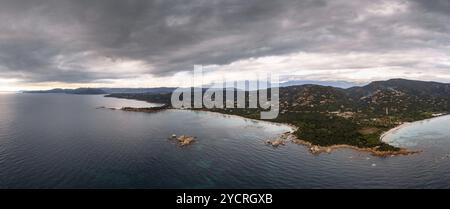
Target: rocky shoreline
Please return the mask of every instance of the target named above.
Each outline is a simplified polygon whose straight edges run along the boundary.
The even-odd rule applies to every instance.
[[[378,147],[363,148],[350,145],[342,144],[337,145],[325,146],[315,145],[310,142],[303,140],[297,138],[293,133],[299,128],[291,124],[281,123],[284,125],[286,125],[292,128],[292,131],[283,133],[277,138],[273,140],[267,140],[265,143],[273,147],[277,147],[285,145],[290,142],[296,144],[306,146],[312,154],[330,153],[335,150],[344,148],[351,149],[363,152],[368,152],[375,156],[382,157],[386,157],[404,155],[408,155],[420,153],[421,151],[410,150],[403,148],[397,151],[381,151],[377,150]],[[126,107],[121,108],[122,111],[137,112],[153,113],[165,110],[170,109],[166,104],[165,106],[157,107],[140,108]],[[195,137],[184,136],[176,137],[175,138],[181,146],[191,145],[195,141]],[[382,141],[384,137],[390,133],[408,124],[404,124],[394,128],[383,134],[380,138]],[[241,116],[235,115],[229,115],[248,119],[250,119]],[[211,113],[217,113],[216,111]],[[217,114],[223,114],[222,112]]]
[[[422,152],[422,151],[409,150],[404,148],[400,148],[400,150],[396,151],[381,151],[377,150],[377,147],[369,148],[362,148],[350,145],[344,145],[346,144],[339,145],[323,146],[315,145],[310,142],[303,140],[299,139],[291,132],[285,132],[277,138],[273,140],[266,141],[266,144],[270,145],[274,147],[277,147],[281,145],[285,145],[290,142],[296,144],[306,146],[311,153],[316,155],[324,153],[330,153],[338,149],[344,149],[342,148],[357,150],[355,151],[368,152],[373,156],[382,157],[390,157],[403,155],[407,155],[416,154]]]

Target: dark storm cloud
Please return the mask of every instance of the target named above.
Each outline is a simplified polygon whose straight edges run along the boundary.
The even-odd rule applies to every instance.
[[[441,13],[446,15],[450,15],[450,1],[446,0],[413,0],[417,2],[425,9],[432,12],[441,12]]]
[[[142,71],[119,72],[115,69],[101,67],[105,63],[97,61],[106,59],[113,64],[120,61],[141,61],[147,66],[146,73],[158,76],[171,75],[177,72],[191,69],[193,64],[213,64],[220,65],[247,58],[302,52],[322,53],[377,52],[381,53],[396,50],[404,50],[426,48],[446,48],[449,42],[449,19],[450,7],[447,0],[419,0],[411,1],[391,0],[387,1],[307,0],[300,1],[290,0],[277,1],[269,0],[153,0],[72,0],[0,0],[0,77],[14,77],[33,82],[53,81],[68,82],[87,82],[103,79],[112,79],[138,76]]]

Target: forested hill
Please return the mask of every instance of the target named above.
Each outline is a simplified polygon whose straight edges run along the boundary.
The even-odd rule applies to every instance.
[[[280,89],[280,97],[281,103],[286,110],[333,112],[337,111],[344,112],[348,111],[353,112],[362,112],[371,115],[378,116],[382,115],[401,116],[412,116],[416,114],[435,112],[445,112],[450,110],[450,84],[399,79],[393,79],[386,81],[380,81],[374,82],[362,87],[356,87],[345,89],[312,85],[293,86]]]

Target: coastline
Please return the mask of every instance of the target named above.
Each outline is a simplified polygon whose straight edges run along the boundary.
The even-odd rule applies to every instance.
[[[219,115],[223,117],[225,116],[228,117],[232,117],[260,123],[265,123],[278,126],[286,126],[290,128],[291,133],[295,132],[298,128],[298,127],[292,124],[286,123],[282,123],[278,122],[261,120],[250,118],[245,117],[238,115],[230,114],[226,114],[218,112],[210,111],[202,109],[181,109],[173,108],[166,106],[163,106],[159,107],[139,108],[123,107],[116,110],[119,110],[131,112],[138,112],[151,113],[155,112],[171,110],[180,111],[186,111],[199,112]]]
[[[380,139],[382,142],[389,143],[389,141],[390,141],[388,137],[393,134],[394,134],[399,130],[403,128],[411,126],[411,125],[416,122],[406,122],[402,124],[395,127],[391,129],[390,129],[382,134],[381,133]],[[417,122],[419,122],[418,120]]]
[[[300,139],[296,139],[292,141],[293,143],[303,145],[307,147],[312,154],[330,153],[336,150],[341,149],[350,149],[355,150],[361,152],[367,152],[374,156],[381,157],[390,157],[415,154],[422,152],[421,150],[416,150],[418,151],[411,150],[404,148],[400,148],[400,150],[396,151],[378,151],[375,147],[373,148],[363,148],[350,145],[342,144],[337,145],[325,146],[314,145],[309,142]]]
[[[330,153],[339,149],[350,149],[355,150],[361,152],[367,152],[374,156],[381,157],[393,157],[395,156],[416,154],[422,152],[421,150],[410,150],[405,148],[401,148],[397,151],[381,151],[377,150],[377,147],[369,148],[363,148],[345,144],[341,144],[326,146],[315,145],[308,141],[303,140],[298,138],[291,132],[286,132],[282,134],[277,138],[273,141],[269,141],[265,144],[273,144],[274,141],[279,141],[275,144],[286,144],[286,142],[290,142],[295,144],[304,146],[308,149],[311,154],[318,155],[324,153]]]
[[[250,118],[245,117],[243,116],[231,114],[226,114],[218,112],[211,111],[200,109],[173,109],[173,107],[172,110],[180,110],[187,111],[202,112],[211,114],[215,114],[224,116],[229,117],[233,117],[247,120],[255,122],[261,122],[274,125],[281,126],[286,126],[290,128],[292,128],[291,129],[290,133],[294,133],[297,129],[298,131],[298,127],[292,124],[287,123],[283,123],[271,121],[261,120]],[[166,109],[168,110],[171,109],[171,108]]]
[[[437,116],[425,119],[412,122],[404,122],[404,123],[393,128],[385,132],[380,136],[380,140],[383,142],[387,143],[390,141],[389,136],[393,134],[394,134],[401,129],[408,127],[415,124],[420,123],[426,122],[431,120],[443,117],[450,117],[450,114],[445,114],[443,115]]]
[[[338,144],[334,145],[326,146],[315,145],[308,141],[297,138],[294,134],[299,128],[292,124],[269,121],[247,118],[239,115],[227,114],[200,109],[199,110],[181,109],[179,110],[198,111],[212,113],[221,115],[225,115],[228,117],[235,117],[259,122],[263,122],[271,124],[281,125],[285,125],[291,128],[291,131],[283,133],[276,139],[274,141],[280,140],[281,144],[285,144],[286,141],[291,142],[298,145],[302,145],[308,148],[311,153],[317,155],[323,153],[330,153],[336,150],[341,149],[352,149],[361,152],[368,152],[374,156],[381,157],[387,157],[416,154],[417,154],[423,151],[419,150],[411,150],[404,148],[400,147],[400,150],[396,151],[381,151],[377,150],[377,147],[369,148],[371,147],[363,148],[351,145],[343,144]],[[384,142],[381,138],[390,131],[394,129],[404,128],[402,127],[413,123],[405,123],[388,131],[384,133],[380,136],[380,141]],[[266,144],[271,144],[272,142],[267,141]],[[419,120],[415,122],[420,122]],[[273,147],[277,147],[277,145]]]
[[[151,113],[168,110],[178,110],[185,111],[204,112],[210,114],[215,114],[228,117],[234,117],[257,122],[261,122],[276,125],[283,125],[289,127],[291,130],[282,134],[278,136],[277,140],[283,143],[287,142],[291,142],[298,145],[302,145],[308,148],[311,153],[317,155],[323,153],[330,153],[336,150],[341,149],[351,149],[362,152],[368,152],[374,156],[383,157],[416,154],[422,151],[417,151],[409,150],[405,148],[401,148],[397,151],[381,151],[377,150],[377,147],[369,148],[363,148],[345,144],[338,144],[334,145],[326,146],[315,145],[310,142],[305,140],[299,139],[294,134],[298,129],[298,127],[292,124],[287,123],[283,123],[254,119],[232,114],[228,114],[200,109],[178,109],[170,108],[166,106],[161,107],[141,108],[133,108],[125,107],[118,110],[126,111],[137,112]],[[380,140],[386,143],[388,143],[382,140],[382,139],[389,134],[412,123],[405,123],[386,132],[381,135]],[[271,144],[268,140],[267,144]]]

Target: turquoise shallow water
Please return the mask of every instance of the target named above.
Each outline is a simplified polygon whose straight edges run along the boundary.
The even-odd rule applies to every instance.
[[[443,117],[409,126],[390,136],[393,144],[424,150],[420,155],[380,158],[347,149],[339,150],[330,154],[312,155],[302,146],[291,144],[274,149],[263,142],[289,130],[287,126],[256,121],[213,113],[176,110],[165,111],[152,114],[127,112],[95,108],[100,106],[113,107],[131,106],[138,107],[153,105],[141,102],[94,96],[51,94],[0,94],[0,188],[450,188],[450,146],[450,117]],[[173,134],[184,134],[196,136],[198,141],[192,146],[181,148],[166,138]]]

